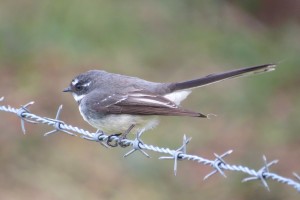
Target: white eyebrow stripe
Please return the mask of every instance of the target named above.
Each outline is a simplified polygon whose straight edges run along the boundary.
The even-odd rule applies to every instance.
[[[77,84],[79,81],[77,78],[73,80],[72,83],[73,86]]]
[[[82,86],[86,87],[90,85],[91,83],[91,81],[90,81],[86,83],[82,85]]]

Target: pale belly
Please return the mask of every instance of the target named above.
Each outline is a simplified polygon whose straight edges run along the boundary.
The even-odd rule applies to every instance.
[[[155,116],[148,116],[132,115],[122,114],[118,115],[114,114],[104,116],[98,119],[95,119],[91,118],[87,119],[80,109],[80,112],[85,121],[87,121],[89,124],[95,128],[100,130],[108,134],[112,134],[123,133],[127,131],[130,127],[131,125],[135,125],[134,126],[130,133],[134,133],[135,134],[143,129],[145,131],[153,128],[158,125],[159,122]]]
[[[119,133],[123,133],[127,131],[130,127],[132,125],[134,125],[134,127],[131,131],[131,133],[136,133],[141,130],[144,129],[144,131],[154,128],[158,123],[158,120],[154,118],[156,117],[142,116],[144,117],[138,116],[134,116],[122,114],[123,115],[110,115],[100,120],[93,120],[93,119],[88,121],[92,126],[105,132],[109,134]]]

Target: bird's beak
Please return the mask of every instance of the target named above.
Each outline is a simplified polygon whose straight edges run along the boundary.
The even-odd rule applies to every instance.
[[[71,92],[72,91],[70,87],[68,87],[64,89],[63,92]]]

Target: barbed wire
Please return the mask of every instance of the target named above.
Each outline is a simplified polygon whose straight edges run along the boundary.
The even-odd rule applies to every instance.
[[[107,140],[118,142],[120,142],[124,145],[133,148],[123,156],[126,157],[137,151],[149,158],[151,158],[145,150],[152,151],[166,155],[158,158],[162,160],[167,159],[174,160],[174,164],[173,168],[175,176],[177,172],[177,164],[178,160],[185,160],[197,162],[196,163],[210,166],[213,170],[203,178],[205,180],[217,173],[226,178],[225,170],[239,172],[249,175],[249,177],[243,179],[242,182],[246,182],[256,180],[260,180],[265,188],[270,191],[267,181],[269,179],[288,185],[294,188],[300,193],[300,176],[294,172],[293,174],[296,178],[296,180],[284,177],[270,171],[269,168],[278,162],[278,160],[274,160],[268,163],[266,156],[263,156],[263,167],[257,170],[250,168],[246,166],[229,164],[223,159],[234,151],[230,150],[220,155],[214,153],[215,160],[212,160],[195,155],[187,154],[186,148],[188,143],[192,140],[184,135],[182,144],[178,149],[174,150],[168,148],[145,144],[140,138],[144,131],[137,132],[135,140],[123,139],[120,141],[120,138],[116,136],[109,136],[100,130],[94,133],[85,130],[65,123],[66,122],[60,120],[60,114],[62,110],[62,104],[58,109],[55,119],[39,116],[34,114],[29,111],[28,107],[34,104],[34,102],[30,102],[18,108],[14,108],[8,105],[6,106],[0,106],[0,111],[9,112],[17,115],[21,120],[21,128],[24,134],[26,133],[25,122],[37,124],[45,124],[54,127],[54,129],[44,134],[44,136],[60,132],[73,136],[78,136],[79,134],[81,138],[91,141],[97,142],[108,148]],[[3,101],[3,96],[0,101]]]

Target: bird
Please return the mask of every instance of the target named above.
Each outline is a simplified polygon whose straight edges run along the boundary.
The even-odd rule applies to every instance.
[[[277,66],[274,64],[265,64],[261,65],[236,69],[220,73],[212,74],[199,78],[191,80],[179,82],[152,82],[135,77],[107,72],[103,70],[90,70],[76,76],[71,82],[68,87],[63,90],[63,92],[71,92],[79,107],[80,113],[84,120],[96,129],[112,135],[120,135],[124,138],[130,132],[136,133],[139,131],[146,131],[155,127],[158,125],[158,116],[184,116],[202,118],[208,118],[208,115],[195,111],[181,107],[180,104],[191,93],[193,89],[205,86],[228,79],[254,74],[273,71]]]

